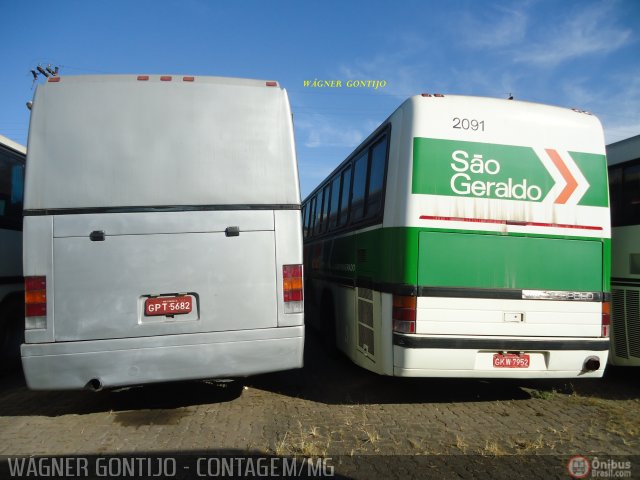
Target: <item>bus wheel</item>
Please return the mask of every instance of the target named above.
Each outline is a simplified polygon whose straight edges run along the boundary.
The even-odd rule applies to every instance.
[[[20,299],[16,298],[10,300],[0,308],[0,370],[5,371],[16,369],[20,363],[20,347],[24,340],[24,305]]]

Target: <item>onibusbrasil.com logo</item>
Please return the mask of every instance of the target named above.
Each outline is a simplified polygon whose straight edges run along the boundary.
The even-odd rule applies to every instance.
[[[605,459],[601,459],[597,457],[590,459],[584,456],[579,455],[570,458],[567,465],[568,472],[572,478],[578,479],[593,478],[617,479],[618,478],[632,478],[631,467],[631,462],[627,460]]]

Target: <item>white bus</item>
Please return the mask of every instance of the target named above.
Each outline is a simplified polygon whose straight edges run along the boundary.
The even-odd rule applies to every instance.
[[[509,100],[424,94],[409,98],[303,201],[307,318],[358,365],[383,375],[405,376],[558,378],[565,377],[601,377],[607,361],[610,299],[610,226],[604,137],[600,122],[587,112]]]
[[[24,328],[24,286],[22,274],[22,212],[24,181],[24,174],[26,151],[25,147],[5,137],[0,134],[0,321],[0,370],[8,369],[18,365],[20,360],[20,345],[22,341]]]
[[[286,91],[273,81],[195,76],[115,75],[111,76],[54,77],[38,87],[34,97],[29,131],[24,210],[24,264],[26,307],[26,331],[21,353],[27,384],[31,389],[90,389],[186,379],[229,378],[301,367],[303,359],[302,247],[299,185],[290,108]]]
[[[612,302],[612,347],[609,359],[611,364],[622,366],[640,366],[640,135],[609,145],[607,149],[611,198],[612,232],[612,264],[611,268]]]

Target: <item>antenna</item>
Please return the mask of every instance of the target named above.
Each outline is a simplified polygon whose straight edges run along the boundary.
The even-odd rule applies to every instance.
[[[53,66],[50,64],[43,68],[39,63],[35,68],[30,70],[33,77],[33,84],[35,84],[39,76],[42,76],[46,78],[53,77],[57,77],[59,73],[59,66]]]

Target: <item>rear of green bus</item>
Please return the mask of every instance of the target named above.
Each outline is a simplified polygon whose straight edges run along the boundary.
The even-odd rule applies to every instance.
[[[598,120],[587,112],[516,101],[470,97],[421,95],[406,101],[392,128],[402,130],[395,161],[390,161],[384,226],[396,230],[406,252],[395,272],[399,284],[416,286],[410,295],[394,294],[392,299],[393,375],[415,376],[543,378],[602,377],[607,360],[609,344],[610,258],[610,221],[605,148],[602,128]]]

